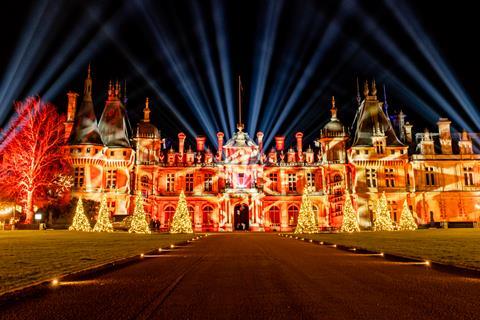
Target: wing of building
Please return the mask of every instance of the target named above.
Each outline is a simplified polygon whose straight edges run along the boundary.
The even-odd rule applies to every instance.
[[[151,122],[149,100],[145,102],[144,116],[130,135],[127,113],[118,84],[108,86],[108,97],[97,124],[91,92],[91,78],[89,70],[81,105],[77,107],[77,94],[69,93],[66,146],[74,174],[73,196],[97,200],[106,192],[112,216],[118,221],[132,213],[132,199],[137,192],[144,196],[146,213],[163,230],[169,230],[180,192],[185,192],[195,231],[231,231],[236,230],[267,231],[292,231],[296,225],[304,187],[313,186],[312,201],[319,229],[338,228],[342,222],[343,205],[347,190],[352,196],[353,203],[359,211],[361,227],[369,229],[372,225],[376,202],[382,193],[386,193],[393,220],[398,222],[404,201],[411,207],[419,224],[427,224],[444,222],[467,224],[478,220],[480,202],[479,155],[474,153],[471,133],[452,134],[448,119],[439,119],[437,133],[424,132],[412,135],[412,125],[405,121],[405,115],[401,112],[389,117],[386,104],[377,98],[376,84],[365,83],[363,99],[359,99],[357,116],[351,133],[337,115],[337,108],[332,97],[331,118],[320,131],[318,138],[304,145],[302,132],[295,133],[296,145],[286,148],[284,136],[276,136],[274,147],[264,150],[262,131],[254,139],[244,132],[241,124],[227,141],[223,132],[217,133],[216,150],[212,150],[204,135],[195,137],[196,146],[186,146],[186,134],[179,133],[176,148],[165,149],[161,131]]]

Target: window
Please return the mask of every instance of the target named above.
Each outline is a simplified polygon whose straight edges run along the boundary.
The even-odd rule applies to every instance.
[[[117,170],[115,169],[108,169],[106,173],[106,188],[109,189],[114,189],[118,186],[116,184],[117,176]]]
[[[187,172],[185,181],[186,183],[185,188],[186,192],[193,192],[194,186],[194,177],[193,173],[188,173]]]
[[[213,189],[213,175],[210,173],[206,174],[205,173],[204,180],[204,191],[207,192],[211,192]]]
[[[391,150],[390,152],[392,156],[393,155],[395,154],[395,150]]]
[[[278,174],[276,173],[270,173],[269,176],[270,183],[270,187],[271,191],[278,192]]]
[[[366,173],[367,187],[372,188],[376,188],[377,186],[377,178],[376,169],[368,168],[366,168]]]
[[[174,192],[175,174],[173,173],[169,173],[167,174],[166,187],[166,191],[169,192]]]
[[[143,196],[147,197],[148,196],[149,184],[149,180],[148,176],[144,175],[145,176],[142,176],[140,180],[141,184],[142,192]]]
[[[364,150],[364,154],[367,155],[368,155],[368,150]]]
[[[473,186],[473,171],[472,167],[465,167],[463,168],[464,176],[464,182],[465,186]]]
[[[188,210],[192,224],[194,223],[194,207],[192,206],[188,206]]]
[[[383,154],[384,152],[384,147],[382,142],[380,141],[376,141],[375,144],[376,153],[379,154]]]
[[[288,208],[288,222],[289,226],[295,226],[297,225],[298,217],[298,207],[294,205]]]
[[[280,211],[278,207],[276,206],[271,206],[269,210],[269,218],[271,226],[280,226]]]
[[[295,173],[289,173],[288,176],[288,190],[291,192],[295,192],[297,189],[297,177]]]
[[[109,200],[111,201],[107,201],[107,206],[109,213],[110,211],[110,216],[114,214],[115,213],[116,201],[114,200]]]
[[[387,188],[390,187],[392,188],[395,187],[395,183],[394,170],[393,168],[385,168],[385,184]]]
[[[435,182],[435,177],[434,168],[432,167],[425,167],[426,183],[427,186],[434,186],[436,181]]]
[[[74,187],[76,188],[80,188],[84,186],[84,175],[85,171],[84,167],[75,167],[74,170]]]
[[[203,208],[203,225],[205,226],[209,226],[213,224],[212,216],[213,212],[213,208],[210,206],[208,205]]]
[[[307,172],[306,179],[307,177],[307,185],[313,187],[315,187],[315,174],[311,172]]]
[[[175,209],[173,206],[169,205],[170,206],[165,207],[164,212],[164,226],[169,227],[173,219],[174,213],[175,213]]]

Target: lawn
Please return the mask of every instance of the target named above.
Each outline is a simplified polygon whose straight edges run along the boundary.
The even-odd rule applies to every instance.
[[[346,233],[323,233],[311,235],[304,235],[306,238],[338,244],[405,256],[425,259],[442,263],[473,268],[480,270],[480,229],[429,229],[425,230],[386,232],[364,232],[348,234]]]
[[[151,234],[152,235],[130,234],[125,232],[105,233],[89,233],[62,231],[49,231],[6,231],[0,232],[0,293],[41,280],[46,280],[70,272],[79,270],[106,262],[135,255],[174,243],[192,238],[192,235]]]

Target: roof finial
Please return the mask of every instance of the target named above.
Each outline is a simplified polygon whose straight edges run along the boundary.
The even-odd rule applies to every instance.
[[[373,79],[372,84],[372,91],[371,89],[372,96],[376,97],[377,92],[375,79]]]
[[[365,80],[364,87],[364,92],[363,92],[365,97],[367,97],[369,95],[369,91],[368,80]]]
[[[119,97],[120,95],[120,88],[118,80],[116,80],[115,85],[115,97]]]
[[[386,88],[385,84],[383,84],[383,88],[384,102],[384,111],[388,118],[388,104],[387,99]]]
[[[237,125],[237,129],[241,132],[244,128],[244,124],[242,122],[242,98],[243,88],[240,75],[238,77],[238,99],[239,117],[239,121]]]
[[[149,99],[147,96],[145,103],[145,107],[143,111],[144,111],[144,122],[149,122],[150,120],[150,114],[149,103]]]
[[[334,96],[332,96],[331,103],[331,118],[332,120],[337,118],[337,108],[336,110],[335,100]]]
[[[85,79],[84,88],[84,99],[91,100],[92,90],[92,86],[91,71],[90,64],[88,65],[87,78]]]
[[[127,94],[127,87],[126,80],[124,80],[124,86],[123,101],[124,105],[126,105],[128,101]]]
[[[356,98],[358,106],[360,106],[361,102],[361,99],[359,85],[359,80],[357,75],[356,81],[356,85],[357,93]]]
[[[109,81],[108,92],[108,97],[111,98],[113,94],[113,91],[112,80]]]

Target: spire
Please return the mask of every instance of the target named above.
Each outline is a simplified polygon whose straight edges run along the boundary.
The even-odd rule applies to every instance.
[[[91,73],[91,69],[90,64],[88,65],[87,78],[85,79],[84,86],[84,100],[91,101],[92,99],[92,84]]]
[[[333,95],[331,101],[331,118],[332,120],[337,119],[337,111],[335,103],[335,99]]]
[[[388,106],[386,90],[385,84],[383,84],[383,88],[384,102],[384,111],[387,116],[388,117],[389,117],[388,112]]]
[[[372,83],[372,87],[371,94],[372,96],[376,97],[377,92],[375,79],[373,79]]]
[[[359,85],[359,80],[357,76],[356,81],[356,85],[357,93],[356,98],[358,106],[360,106],[361,102],[361,99]]]
[[[124,86],[123,101],[124,105],[126,105],[128,101],[127,94],[127,87],[126,80],[124,80]]]
[[[364,87],[364,91],[363,91],[365,98],[369,95],[369,91],[368,80],[365,80]]]
[[[143,109],[144,115],[144,122],[150,122],[150,114],[149,103],[149,99],[147,96],[145,104],[145,108]]]
[[[110,79],[108,89],[108,97],[110,100],[113,96],[113,92],[114,94],[113,89],[112,82]]]
[[[242,98],[243,88],[240,75],[238,77],[238,99],[239,117],[239,121],[237,125],[237,129],[241,132],[244,128],[244,124],[242,122]]]
[[[116,80],[115,85],[115,97],[120,97],[120,85],[118,81],[119,80]]]

